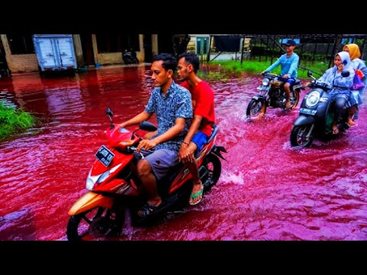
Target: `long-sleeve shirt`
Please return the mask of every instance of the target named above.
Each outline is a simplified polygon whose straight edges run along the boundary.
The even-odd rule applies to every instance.
[[[347,70],[350,74],[349,76],[345,77],[341,76],[341,72],[337,71],[337,69],[335,65],[334,67],[330,68],[327,70],[325,72],[319,79],[319,81],[325,82],[330,84],[333,87],[331,92],[334,93],[342,93],[349,94],[353,83],[354,73],[353,69],[350,66]]]
[[[297,72],[299,60],[299,56],[295,53],[292,53],[292,55],[288,57],[287,54],[284,54],[279,58],[270,66],[264,71],[269,72],[271,71],[279,65],[281,65],[281,75],[289,74],[291,78],[297,78]]]

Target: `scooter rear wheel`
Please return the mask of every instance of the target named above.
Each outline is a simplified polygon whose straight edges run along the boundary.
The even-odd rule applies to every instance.
[[[260,118],[265,115],[266,109],[266,105],[264,101],[262,101],[255,99],[251,99],[251,100],[248,105],[246,112],[247,119],[248,118]]]
[[[203,166],[205,167],[205,171],[203,175],[200,177],[202,182],[203,182],[205,192],[210,190],[218,181],[221,174],[221,163],[219,159],[216,155],[210,154],[209,154],[204,161]]]

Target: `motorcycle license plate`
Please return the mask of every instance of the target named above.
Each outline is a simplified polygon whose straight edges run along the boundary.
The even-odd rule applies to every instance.
[[[262,91],[267,91],[269,88],[269,86],[262,86],[264,85],[257,87],[257,90]]]
[[[301,108],[300,111],[300,113],[308,115],[312,115],[314,116],[317,112],[317,110],[312,110],[304,108]]]
[[[104,165],[107,167],[109,166],[112,161],[114,157],[114,155],[108,148],[103,145],[98,149],[98,150],[96,154],[97,159]]]

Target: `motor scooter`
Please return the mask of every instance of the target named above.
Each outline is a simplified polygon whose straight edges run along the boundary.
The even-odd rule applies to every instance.
[[[145,225],[173,208],[188,206],[189,197],[193,186],[191,174],[186,166],[181,163],[171,169],[170,173],[157,183],[158,189],[163,201],[154,213],[147,217],[141,218],[136,214],[138,209],[147,201],[139,180],[133,169],[136,162],[136,149],[139,143],[144,137],[144,133],[156,131],[156,127],[151,123],[146,121],[139,124],[139,128],[132,131],[114,125],[112,109],[107,108],[106,113],[110,121],[110,128],[106,132],[106,143],[99,148],[96,154],[96,158],[87,176],[86,185],[88,192],[76,201],[68,212],[69,218],[66,234],[69,241],[87,240],[94,236],[107,236],[120,234],[125,218],[127,210],[131,213],[132,222],[137,225]],[[215,145],[218,129],[215,125],[207,143],[199,153],[196,159],[200,178],[204,186],[204,193],[208,192],[218,181],[221,174],[221,166],[222,152],[226,152],[225,147]]]
[[[268,107],[285,109],[286,101],[284,86],[285,79],[278,75],[270,73],[264,73],[261,84],[256,89],[260,92],[252,98],[249,103],[246,110],[246,114],[247,118],[254,118],[264,116]],[[300,80],[297,79],[294,84],[290,86],[291,92],[290,98],[291,108],[292,109],[296,107],[299,101],[300,96],[300,92],[303,87]]]
[[[308,71],[307,75],[312,78],[312,82],[309,84],[310,90],[304,97],[300,107],[299,114],[293,125],[290,137],[290,142],[292,147],[309,147],[315,138],[326,140],[333,137],[332,131],[332,127],[334,120],[335,107],[329,94],[329,92],[333,89],[333,85],[317,80],[313,75],[311,71]],[[346,109],[337,123],[339,131],[343,132],[350,127],[346,124],[348,116]],[[341,74],[342,77],[349,77],[349,72],[347,71]]]

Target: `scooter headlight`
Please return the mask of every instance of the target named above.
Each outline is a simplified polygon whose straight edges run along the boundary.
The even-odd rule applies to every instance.
[[[106,171],[104,173],[92,176],[91,174],[92,170],[92,168],[90,171],[87,178],[86,183],[86,188],[89,190],[93,190],[95,184],[99,184],[104,181],[113,173],[123,164],[121,163]]]
[[[269,84],[269,79],[268,78],[264,78],[262,81],[262,85],[264,86],[268,86]]]
[[[100,176],[101,175],[93,176],[91,175],[92,169],[89,172],[88,177],[87,175],[86,186],[87,190],[92,190],[95,184]]]
[[[108,170],[105,172],[98,178],[97,183],[100,183],[104,181],[110,176],[111,172],[111,170]]]
[[[307,107],[313,107],[319,102],[320,98],[320,93],[316,91],[312,91],[307,97],[306,102]]]

